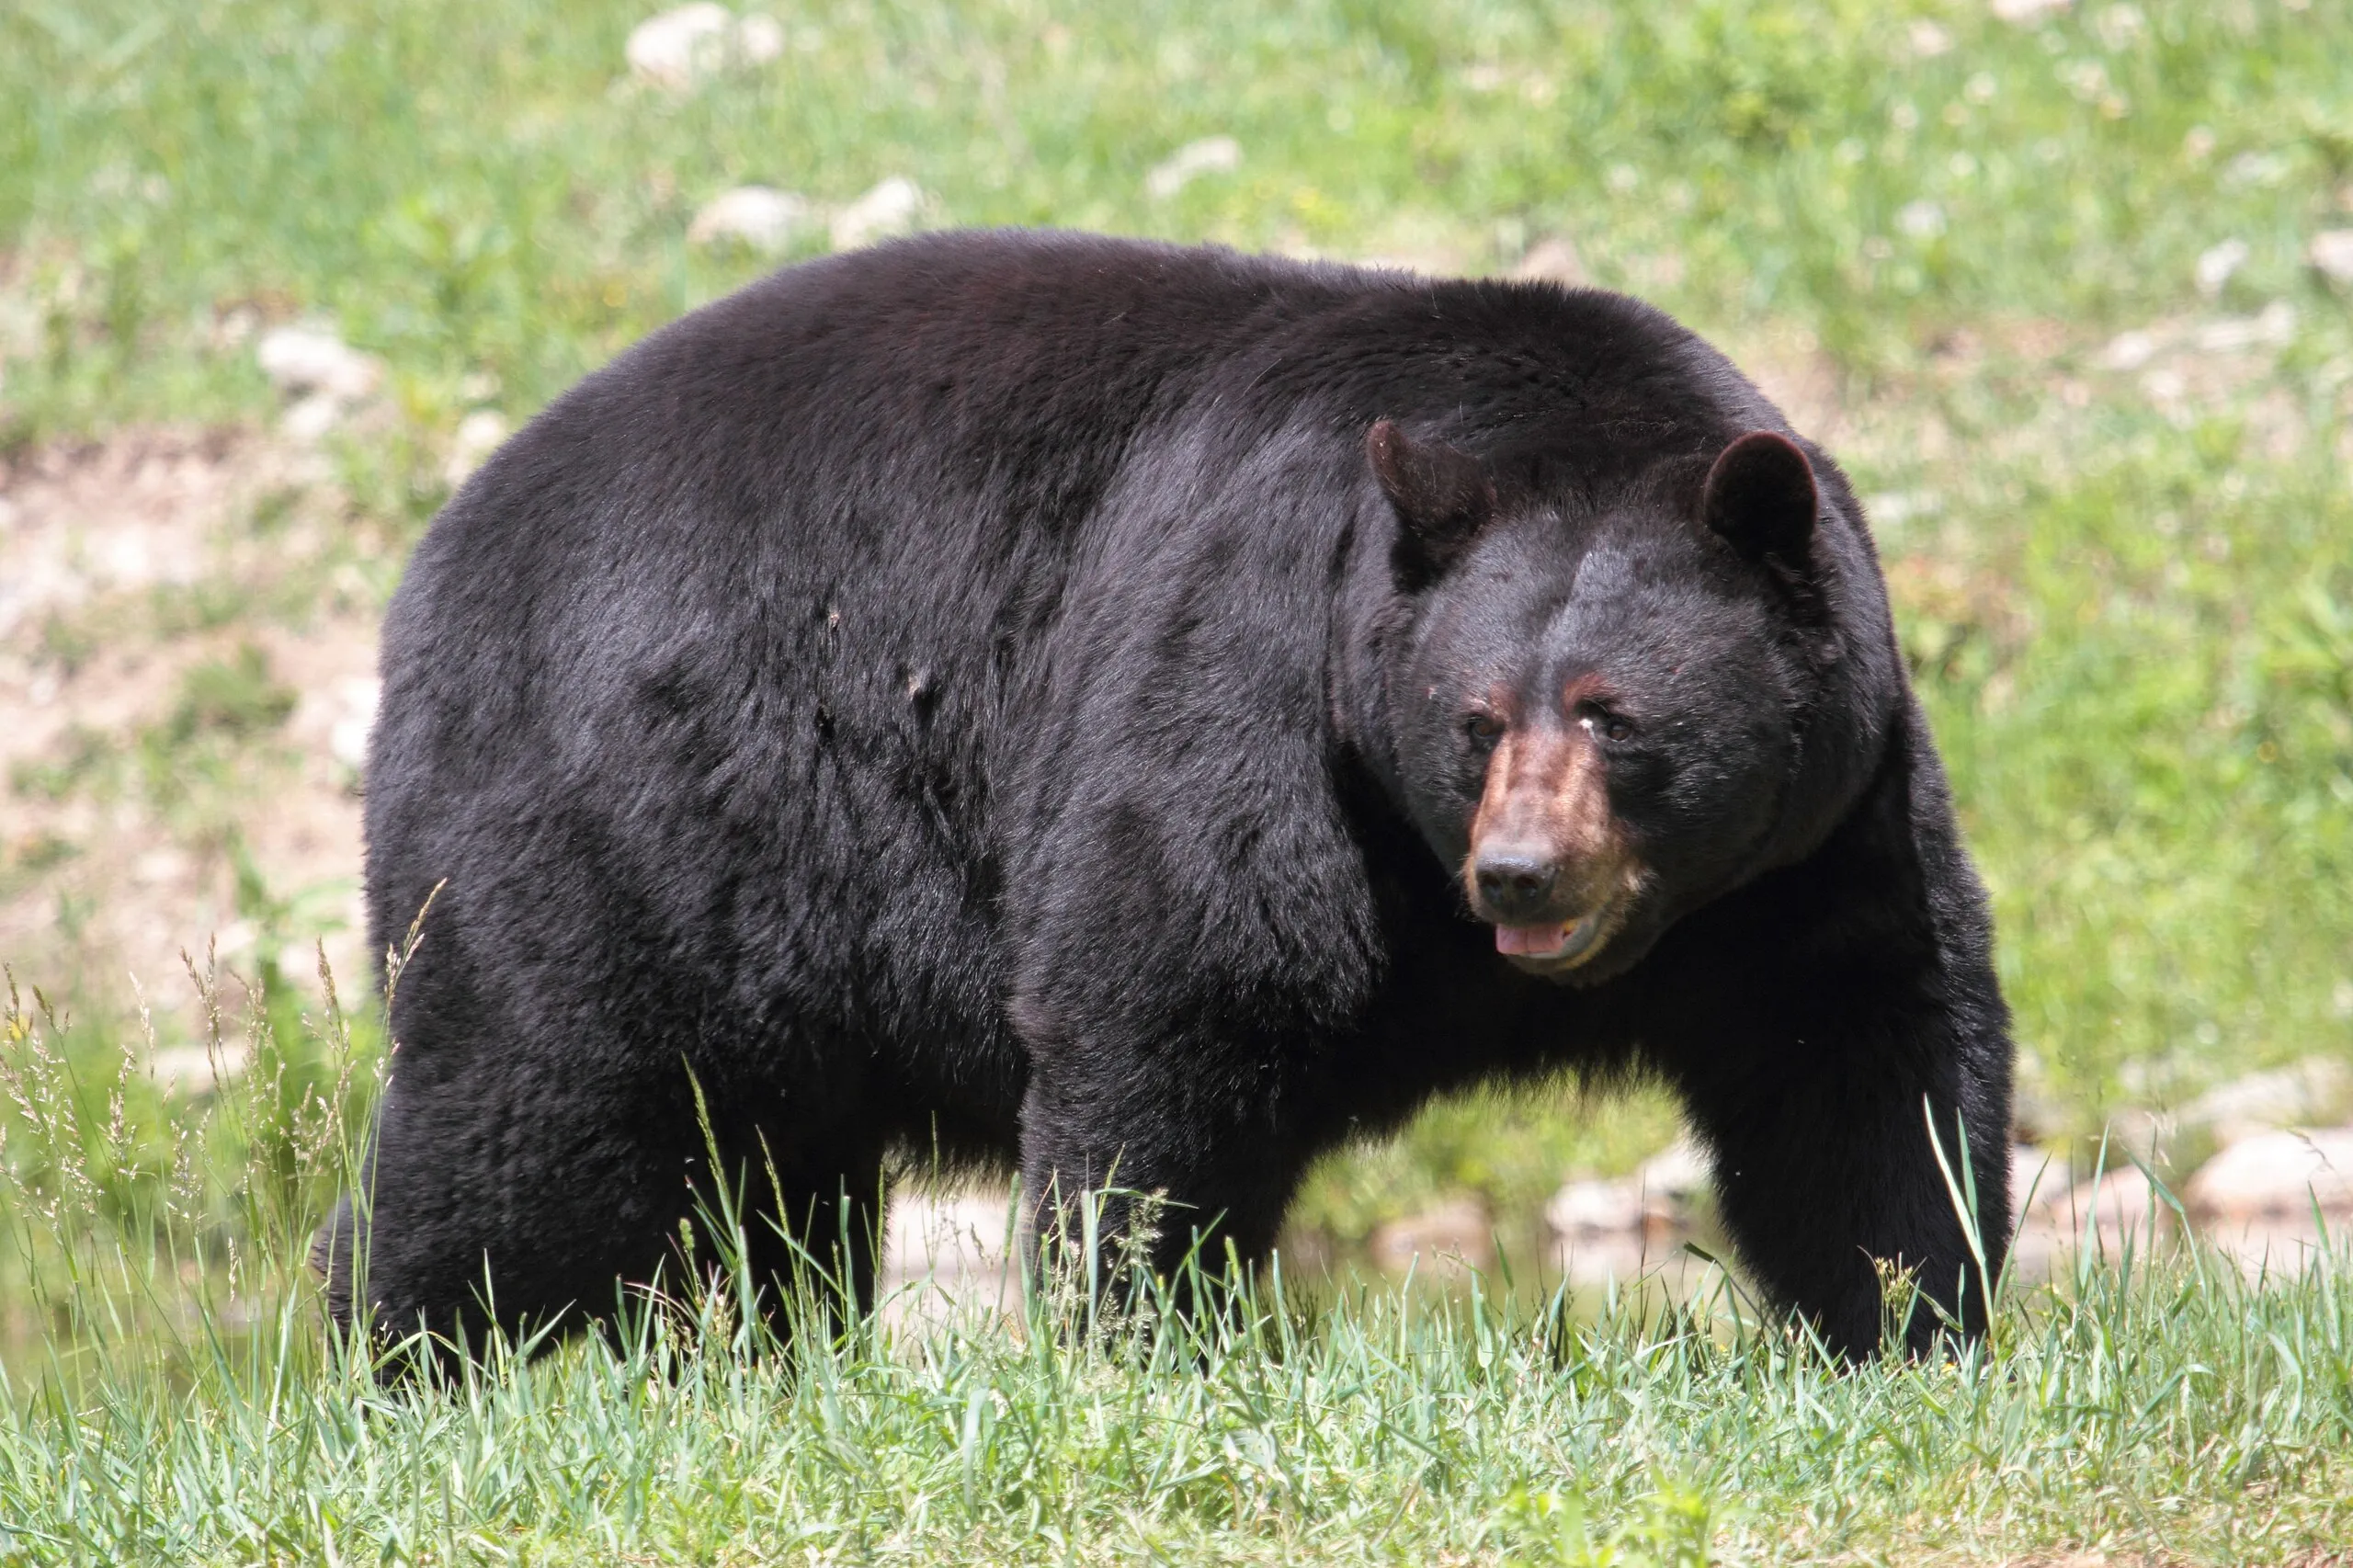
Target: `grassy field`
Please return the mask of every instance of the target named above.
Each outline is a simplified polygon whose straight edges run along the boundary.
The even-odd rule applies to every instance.
[[[730,1279],[676,1300],[635,1299],[624,1326],[527,1362],[503,1346],[447,1386],[391,1381],[328,1343],[298,1263],[306,1220],[350,1166],[349,1110],[365,1102],[368,1074],[333,1014],[307,1043],[256,1040],[257,1065],[155,1142],[118,1108],[138,1077],[78,1081],[67,1031],[36,1002],[17,998],[3,1022],[14,1051],[0,1085],[24,1113],[10,1144],[17,1304],[0,1367],[0,1561],[102,1562],[1474,1562],[1678,1568],[1711,1562],[2244,1562],[2337,1568],[2353,1512],[2353,1261],[2256,1283],[2203,1251],[2084,1253],[2054,1286],[2007,1291],[1991,1343],[1932,1366],[1891,1358],[1847,1370],[1754,1312],[1733,1282],[1715,1275],[1677,1308],[1629,1294],[1582,1307],[1506,1270],[1451,1288],[1260,1277],[1221,1316],[1187,1322],[1154,1290],[1127,1314],[1090,1313],[1078,1280],[1041,1296],[905,1285],[881,1315],[833,1332],[818,1281],[790,1346],[757,1327]],[[326,1083],[301,1084],[303,1061],[337,1067]]]
[[[2353,223],[2353,12],[2329,0],[2081,4],[2012,24],[1976,5],[1500,0],[776,5],[781,51],[676,90],[631,79],[622,51],[639,5],[486,0],[17,0],[0,22],[0,498],[141,442],[227,451],[217,534],[188,574],[0,620],[0,730],[59,690],[80,717],[11,761],[0,792],[0,952],[25,988],[5,1042],[0,1359],[17,1398],[0,1451],[0,1558],[472,1559],[1297,1556],[1582,1562],[1968,1558],[2080,1546],[2248,1562],[2343,1539],[2353,1358],[2336,1283],[2243,1284],[2175,1262],[2017,1303],[1983,1362],[1832,1378],[1765,1332],[1637,1321],[1543,1328],[1538,1303],[1362,1301],[1278,1312],[1182,1375],[1131,1364],[1143,1350],[991,1332],[848,1342],[797,1377],[769,1362],[576,1350],[445,1403],[380,1393],[321,1360],[292,1258],[367,1096],[373,1024],[331,1019],[303,949],[335,928],[353,868],[278,855],[273,822],[348,787],[302,738],[329,649],[358,658],[471,413],[522,420],[586,368],[778,259],[686,237],[705,201],[747,182],[799,191],[817,210],[784,256],[826,248],[825,215],[892,176],[921,187],[923,223],[1053,223],[1483,273],[1539,263],[1649,297],[1723,344],[1846,461],[1870,505],[1905,641],[1996,906],[2033,1126],[2082,1160],[2112,1112],[2174,1104],[2255,1066],[2353,1055],[2353,317],[2307,246]],[[1465,1100],[1318,1173],[1299,1225],[1340,1241],[1449,1192],[1524,1215],[1568,1170],[1620,1170],[1672,1136],[1672,1108],[1642,1096],[1608,1106]],[[199,1049],[209,1007],[160,981],[200,929],[137,934],[167,855],[242,928],[217,992],[233,1039],[256,992],[268,1039],[234,1095],[115,1072],[125,1052]],[[256,334],[293,320],[324,321],[386,367],[375,403],[312,446],[281,434]],[[1240,157],[1158,196],[1147,176],[1181,146],[1223,135]],[[34,982],[74,1017],[42,1024]]]

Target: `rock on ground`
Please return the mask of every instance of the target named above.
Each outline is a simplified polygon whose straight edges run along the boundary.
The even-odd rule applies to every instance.
[[[2252,1272],[2300,1269],[2319,1248],[2325,1231],[2343,1256],[2347,1230],[2353,1228],[2353,1127],[2318,1131],[2268,1131],[2234,1142],[2200,1168],[2185,1187],[2185,1202],[2206,1237]]]
[[[894,1326],[942,1323],[974,1311],[996,1313],[1008,1328],[1018,1330],[1022,1287],[1013,1269],[1013,1196],[1006,1190],[940,1193],[902,1190],[890,1199],[878,1280],[881,1317]]]
[[[2313,267],[2332,283],[2340,286],[2353,286],[2353,229],[2338,229],[2323,232],[2314,235],[2307,247],[2307,257]]]
[[[926,1278],[1001,1271],[1008,1256],[1015,1210],[1009,1192],[941,1194],[910,1191],[894,1195],[890,1204],[881,1268],[886,1281],[904,1281]]]
[[[1685,1205],[1665,1193],[1646,1188],[1640,1176],[1622,1178],[1577,1180],[1565,1184],[1547,1204],[1545,1215],[1553,1238],[1552,1260],[1569,1280],[1579,1283],[1632,1279],[1680,1256],[1680,1242],[1689,1231]]]
[[[924,208],[924,194],[913,181],[903,176],[886,178],[834,216],[830,227],[830,241],[835,251],[854,249],[913,231]]]
[[[2218,298],[2232,278],[2250,256],[2252,249],[2244,240],[2232,236],[2203,251],[2197,259],[2194,269],[2194,279],[2198,291],[2208,299]]]
[[[1206,174],[1233,172],[1242,165],[1242,150],[1238,142],[1231,136],[1214,136],[1188,142],[1148,171],[1144,184],[1147,195],[1157,201],[1170,199],[1195,179]]]
[[[2148,1176],[2131,1164],[2106,1171],[2097,1181],[2071,1182],[2063,1162],[2052,1156],[2046,1162],[2040,1151],[2014,1152],[2012,1165],[2015,1196],[2022,1199],[2040,1175],[2033,1200],[2021,1208],[2009,1266],[2022,1279],[2046,1279],[2086,1248],[2111,1261],[2129,1251],[2138,1256],[2174,1239],[2177,1227],[2173,1208],[2155,1191]]]
[[[1493,1222],[1484,1207],[1474,1199],[1464,1199],[1439,1205],[1422,1213],[1382,1225],[1372,1235],[1368,1248],[1374,1262],[1385,1269],[1401,1270],[1417,1264],[1426,1270],[1434,1265],[1445,1272],[1491,1267],[1495,1256]]]
[[[1643,1164],[1633,1175],[1620,1178],[1572,1180],[1558,1190],[1546,1207],[1546,1220],[1555,1234],[1565,1239],[1648,1233],[1656,1238],[1678,1234],[1691,1227],[1693,1206],[1709,1183],[1707,1160],[1695,1143],[1685,1138]]]
[[[314,440],[374,395],[384,380],[383,362],[344,343],[333,330],[316,324],[278,327],[264,334],[256,347],[256,364],[290,404],[282,423],[286,433],[301,441]]]
[[[2181,1126],[2211,1129],[2218,1143],[2227,1146],[2267,1131],[2327,1119],[2353,1093],[2353,1072],[2334,1059],[2313,1056],[2278,1069],[2245,1075],[2211,1090],[2181,1107],[2176,1114]]]
[[[1711,1179],[1710,1157],[1696,1141],[1687,1136],[1677,1140],[1673,1144],[1638,1167],[1636,1176],[1647,1193],[1655,1194],[1682,1208],[1688,1208],[1708,1189]]]
[[[1554,1259],[1572,1281],[1628,1280],[1681,1256],[1681,1242],[1694,1228],[1695,1207],[1710,1183],[1706,1155],[1687,1137],[1643,1164],[1633,1175],[1622,1178],[1574,1180],[1564,1185],[1546,1205],[1546,1219],[1554,1238]]]
[[[691,222],[686,234],[690,243],[700,244],[739,243],[763,254],[775,255],[785,251],[811,215],[808,202],[800,195],[763,186],[745,186],[728,190],[703,206]]]
[[[353,770],[355,781],[363,764],[381,698],[381,682],[373,676],[348,676],[335,683],[327,699],[331,706],[327,725],[329,751],[335,760]]]
[[[321,392],[350,404],[372,396],[382,380],[382,362],[345,344],[331,328],[296,325],[275,328],[262,335],[256,351],[258,367],[281,393],[290,396]]]
[[[506,416],[494,409],[478,409],[464,415],[454,433],[443,470],[443,477],[454,491],[505,442],[511,430]]]
[[[1632,1234],[1643,1231],[1650,1209],[1639,1182],[1631,1179],[1583,1179],[1567,1182],[1546,1205],[1546,1221],[1554,1233],[1563,1239]]]
[[[783,29],[771,17],[751,16],[738,21],[726,6],[710,0],[698,0],[649,17],[631,30],[624,49],[625,59],[634,77],[671,91],[682,91],[732,63],[761,64],[780,56],[784,46]]]

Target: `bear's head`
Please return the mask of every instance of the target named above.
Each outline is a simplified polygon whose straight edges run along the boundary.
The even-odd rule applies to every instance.
[[[1859,786],[1853,753],[1884,725],[1884,716],[1858,711],[1853,629],[1843,625],[1840,551],[1824,538],[1824,500],[1814,467],[1796,442],[1769,431],[1743,434],[1713,454],[1666,460],[1603,493],[1546,479],[1545,464],[1485,461],[1381,420],[1366,439],[1369,464],[1398,521],[1392,565],[1405,616],[1383,657],[1389,729],[1402,801],[1510,963],[1530,973],[1587,984],[1625,973],[1677,919],[1767,869],[1811,850]]]

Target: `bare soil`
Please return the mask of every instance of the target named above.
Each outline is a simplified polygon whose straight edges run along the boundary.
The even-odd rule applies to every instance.
[[[373,530],[351,526],[321,454],[249,429],[127,429],[103,441],[41,448],[0,467],[0,954],[22,982],[87,996],[124,994],[123,976],[137,978],[168,1037],[192,1025],[180,957],[217,942],[224,962],[249,973],[258,943],[322,933],[347,991],[361,990],[358,756],[374,699],[375,638],[381,600]],[[186,711],[188,674],[210,662],[235,667],[249,648],[260,655],[263,721],[213,744]],[[234,869],[242,852],[282,917],[237,896]],[[311,976],[316,961],[307,951],[285,956],[290,974]]]

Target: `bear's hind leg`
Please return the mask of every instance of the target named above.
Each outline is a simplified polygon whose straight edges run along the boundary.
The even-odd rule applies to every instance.
[[[742,1201],[737,1210],[743,1263],[760,1310],[779,1340],[788,1339],[796,1322],[813,1310],[836,1324],[870,1313],[875,1304],[881,1236],[887,1200],[887,1173],[880,1151],[864,1152],[836,1162],[796,1163],[789,1168],[762,1160],[733,1161]],[[718,1211],[705,1204],[706,1225]]]
[[[377,1333],[396,1339],[417,1330],[475,1346],[489,1327],[513,1334],[611,1314],[622,1282],[652,1281],[676,1248],[697,1136],[690,1108],[640,1084],[606,1085],[585,1075],[556,1094],[509,1058],[479,1059],[447,1075],[412,1056],[396,1070],[380,1110],[358,1190],[347,1196],[321,1236],[316,1256],[325,1266],[330,1308],[347,1326],[358,1301],[369,1303]]]

